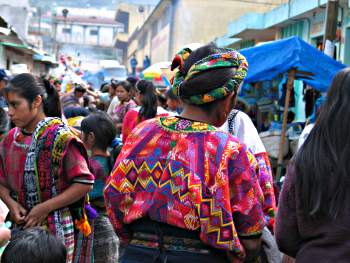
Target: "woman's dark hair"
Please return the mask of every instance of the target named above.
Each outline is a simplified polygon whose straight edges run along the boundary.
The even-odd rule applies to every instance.
[[[103,83],[102,85],[101,83],[100,90],[100,91],[104,93],[107,92],[108,92],[109,83]]]
[[[117,132],[114,124],[111,118],[104,112],[100,111],[89,115],[88,117],[84,118],[81,124],[81,130],[86,135],[91,132],[95,134],[95,147],[101,150],[105,151],[109,147],[116,136]]]
[[[335,218],[344,211],[345,204],[349,201],[348,194],[350,183],[350,122],[346,119],[350,114],[350,68],[346,68],[336,75],[328,92],[326,101],[321,108],[320,113],[313,129],[303,145],[295,157],[296,179],[296,188],[301,199],[300,206],[305,215],[311,218],[322,217],[331,218]]]
[[[90,111],[82,107],[73,106],[69,106],[69,107],[64,108],[64,115],[67,119],[75,117],[81,116],[85,117],[89,115]]]
[[[188,80],[184,80],[181,84],[179,88],[179,92],[181,100],[188,104],[188,99],[192,96],[196,95],[205,94],[215,89],[226,85],[227,83],[232,77],[234,69],[232,68],[222,68],[218,69],[211,69],[200,73]],[[186,75],[193,64],[206,57],[212,54],[220,53],[221,51],[226,52],[226,49],[219,48],[213,44],[209,44],[204,46],[193,51],[185,61],[181,73]],[[218,100],[213,102],[197,106],[210,113],[215,106],[222,100]],[[238,86],[235,91],[237,93]]]
[[[120,82],[116,81],[117,80],[112,79],[110,85],[113,89],[113,90],[117,90],[116,89]]]
[[[166,93],[166,97],[172,100],[178,101],[179,99],[174,93],[172,89],[170,87]]]
[[[13,92],[26,99],[31,106],[32,103],[37,96],[41,96],[43,100],[43,111],[47,117],[57,117],[61,118],[61,108],[60,99],[58,93],[56,89],[48,80],[39,78],[28,73],[24,73],[16,76],[10,81],[8,85],[5,89],[5,93]]]
[[[136,84],[138,80],[137,78],[131,76],[126,79],[132,86],[136,87]]]
[[[121,86],[128,92],[130,92],[132,88],[131,84],[127,81],[122,81],[118,83],[117,87],[120,86]]]
[[[41,263],[45,262],[56,263],[65,263],[66,261],[67,251],[63,243],[53,235],[43,228],[41,227],[35,227],[17,232],[11,239],[9,243],[6,247],[2,255],[1,259],[1,263]]]
[[[7,112],[2,108],[0,108],[0,135],[1,135],[7,132],[9,128],[9,118]]]
[[[157,97],[155,93],[155,88],[152,82],[144,80],[141,80],[136,83],[136,88],[140,93],[143,96],[141,102],[141,109],[140,109],[138,117],[139,117],[139,122],[143,117],[147,120],[155,117],[157,113]]]

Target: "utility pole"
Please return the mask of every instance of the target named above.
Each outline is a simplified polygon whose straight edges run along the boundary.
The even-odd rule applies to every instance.
[[[331,57],[333,57],[334,53],[336,34],[337,27],[338,23],[338,15],[339,1],[337,0],[328,0],[327,5],[326,17],[325,26],[325,31],[323,44],[324,48],[324,53]]]

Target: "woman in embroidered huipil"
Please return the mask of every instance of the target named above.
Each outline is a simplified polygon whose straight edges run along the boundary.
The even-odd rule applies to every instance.
[[[192,51],[187,48],[179,52],[173,60],[172,69],[179,68],[174,78],[172,88],[183,104],[183,111],[179,117],[158,117],[144,122],[137,126],[128,137],[116,162],[110,179],[105,189],[105,199],[109,216],[126,249],[121,262],[134,262],[141,259],[146,262],[237,262],[255,259],[260,249],[260,236],[265,223],[262,210],[263,196],[256,175],[257,164],[255,158],[237,139],[218,129],[225,121],[234,104],[237,91],[247,72],[247,63],[244,57],[234,50],[217,48],[211,44]]]
[[[0,143],[0,197],[6,204],[10,210],[11,217],[15,224],[15,230],[20,232],[22,228],[28,228],[41,225],[46,227],[64,243],[67,248],[67,262],[91,262],[89,246],[89,237],[91,230],[85,211],[85,196],[92,188],[95,179],[88,169],[87,154],[82,143],[60,119],[61,111],[58,94],[54,87],[47,82],[29,74],[20,74],[12,79],[5,89],[5,94],[9,107],[9,116],[16,127],[7,134]]]
[[[126,114],[129,110],[136,107],[137,106],[133,99],[131,97],[132,88],[131,84],[127,81],[123,81],[119,83],[118,84],[116,88],[116,94],[120,102],[114,109],[111,114],[111,116],[114,122],[117,129],[117,133],[120,134],[122,129],[123,121]]]

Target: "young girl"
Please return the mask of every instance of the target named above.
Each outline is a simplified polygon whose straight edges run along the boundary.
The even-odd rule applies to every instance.
[[[86,147],[91,153],[89,160],[90,169],[95,177],[95,182],[93,190],[89,194],[90,200],[92,205],[97,211],[99,215],[94,222],[94,240],[93,244],[94,256],[94,262],[99,263],[111,263],[117,262],[118,256],[118,250],[119,240],[115,233],[111,224],[106,214],[103,195],[103,189],[105,185],[105,181],[109,175],[113,166],[113,162],[108,149],[116,135],[116,129],[110,117],[105,112],[98,112],[87,117],[81,122],[82,139]]]
[[[0,197],[10,210],[10,215],[18,231],[36,226],[45,226],[66,245],[67,251],[67,262],[91,262],[86,238],[82,238],[82,232],[88,238],[91,231],[85,212],[83,199],[92,188],[95,179],[88,169],[87,153],[82,143],[60,119],[61,109],[58,95],[56,89],[48,83],[30,74],[20,74],[13,78],[5,89],[5,94],[9,107],[9,117],[16,127],[7,134],[0,143]]]
[[[125,142],[125,141],[135,127],[140,123],[148,119],[154,118],[156,116],[167,116],[169,113],[158,105],[157,95],[155,93],[155,88],[151,81],[141,80],[136,83],[136,87],[135,102],[141,107],[134,108],[128,111],[125,116],[122,128],[122,141]]]
[[[117,133],[120,134],[121,131],[124,118],[129,109],[136,107],[136,103],[131,99],[131,84],[126,81],[125,81],[118,83],[116,90],[116,94],[120,102],[115,108],[112,113],[112,117],[114,122],[117,129]]]

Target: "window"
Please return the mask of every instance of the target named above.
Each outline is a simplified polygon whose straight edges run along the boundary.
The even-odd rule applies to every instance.
[[[62,28],[62,33],[67,34],[71,34],[71,28]]]
[[[90,35],[93,36],[97,36],[98,34],[98,30],[96,29],[91,29],[90,31]]]

